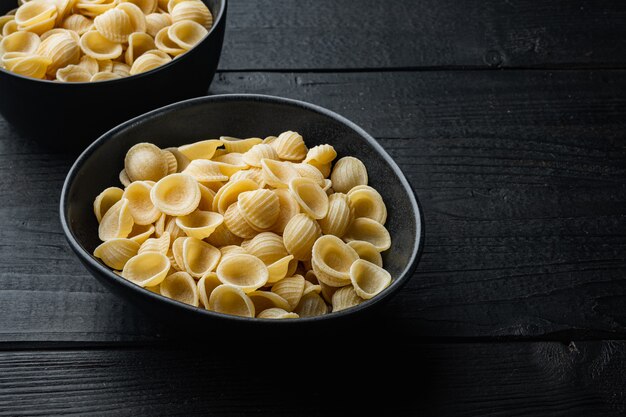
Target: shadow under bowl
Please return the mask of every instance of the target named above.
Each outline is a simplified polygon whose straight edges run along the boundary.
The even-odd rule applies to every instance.
[[[293,100],[269,96],[241,94],[237,95],[219,95],[186,100],[148,113],[120,125],[100,137],[80,155],[68,174],[63,187],[60,205],[60,213],[63,229],[71,247],[91,274],[110,289],[131,303],[160,319],[174,324],[179,328],[198,329],[198,324],[228,329],[242,327],[264,329],[270,328],[303,327],[317,323],[339,323],[355,317],[363,317],[364,312],[371,311],[394,294],[409,280],[417,265],[423,244],[423,222],[421,210],[412,189],[399,168],[379,144],[366,132],[350,121],[335,113],[315,105]],[[124,156],[129,148],[138,142],[151,142],[162,148],[176,146],[196,141],[225,135],[237,137],[263,137],[276,134],[291,129],[302,134],[308,147],[326,143],[334,145],[339,157],[350,155],[363,161],[369,172],[370,185],[380,192],[388,208],[387,226],[392,239],[391,249],[383,253],[384,265],[393,278],[392,284],[376,297],[350,309],[317,317],[288,320],[253,319],[220,314],[180,303],[150,292],[118,276],[92,256],[94,248],[101,243],[98,238],[98,224],[93,212],[93,200],[106,187],[119,186],[118,174],[123,168]]]
[[[50,148],[80,152],[96,138],[111,128],[128,119],[171,103],[190,98],[205,95],[216,71],[222,48],[225,27],[227,0],[204,0],[214,17],[214,23],[207,36],[191,50],[168,63],[148,72],[115,80],[84,83],[64,83],[25,77],[0,68],[0,114],[21,134]],[[17,6],[17,0],[0,0],[0,16]]]

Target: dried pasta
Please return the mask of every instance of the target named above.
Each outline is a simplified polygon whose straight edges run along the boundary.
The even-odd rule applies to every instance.
[[[205,3],[200,0],[52,0],[18,0],[18,7],[0,18],[0,67],[24,76],[61,82],[92,82],[114,80],[149,71],[169,62],[175,57],[191,50],[207,36],[213,24],[213,16]]]
[[[325,144],[307,148],[301,135],[290,130],[277,136],[240,139],[227,136],[164,149],[147,142],[138,143],[128,150],[120,177],[121,186],[110,186],[95,197],[93,209],[102,243],[94,251],[94,256],[122,277],[152,292],[192,306],[221,313],[261,319],[294,319],[319,316],[354,308],[384,291],[392,283],[392,277],[383,267],[383,252],[391,248],[391,237],[384,225],[388,214],[382,195],[368,184],[367,170],[361,160],[346,155],[334,163],[338,152],[330,145]],[[5,42],[18,55],[61,37],[69,43],[70,35],[59,32],[50,34],[43,41],[26,34]],[[117,63],[83,56],[73,72],[91,77],[113,71]],[[150,0],[132,0],[121,3],[127,8],[148,11],[159,2]],[[143,33],[133,32],[129,37],[129,48],[141,48]],[[169,0],[168,10],[186,10],[181,5],[195,0]],[[126,49],[125,61],[133,61],[135,50]],[[117,12],[107,12],[98,16],[115,16]],[[139,59],[152,52],[140,53]]]

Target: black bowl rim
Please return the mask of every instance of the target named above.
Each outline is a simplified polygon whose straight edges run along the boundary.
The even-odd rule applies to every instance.
[[[275,96],[255,94],[224,94],[193,98],[168,105],[143,114],[118,125],[102,135],[83,151],[71,167],[63,184],[60,202],[60,220],[65,235],[72,249],[82,261],[113,281],[132,290],[137,291],[157,302],[165,303],[177,309],[206,315],[210,317],[248,323],[280,323],[284,325],[331,320],[353,315],[363,310],[371,308],[385,300],[400,289],[413,275],[423,250],[424,242],[424,218],[421,206],[412,188],[403,173],[394,161],[374,138],[357,125],[339,114],[317,105],[297,100]],[[354,307],[337,312],[332,312],[321,316],[307,317],[290,320],[279,320],[243,317],[219,313],[202,308],[188,305],[151,292],[117,275],[97,260],[83,248],[69,226],[68,212],[70,187],[83,165],[95,151],[113,135],[139,122],[164,116],[173,111],[209,102],[228,102],[231,101],[255,101],[299,107],[327,116],[347,126],[366,140],[389,165],[399,179],[409,198],[411,206],[416,215],[416,226],[415,245],[409,261],[403,272],[382,292],[375,297]]]
[[[54,85],[71,86],[78,86],[82,88],[86,85],[101,85],[105,83],[109,84],[126,82],[147,76],[176,64],[187,58],[186,55],[202,44],[208,41],[215,29],[222,20],[227,7],[227,0],[218,0],[222,3],[218,14],[216,18],[214,18],[213,23],[207,34],[198,44],[185,53],[180,55],[169,62],[153,69],[142,73],[116,79],[91,82],[77,82],[65,83],[52,80],[46,80],[29,77],[18,74],[0,67],[0,71],[11,76],[29,81],[30,81]]]

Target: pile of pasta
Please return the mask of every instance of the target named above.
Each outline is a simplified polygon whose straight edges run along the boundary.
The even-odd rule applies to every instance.
[[[111,80],[146,72],[165,64],[191,49],[206,36],[213,22],[212,15],[206,5],[200,0],[19,0],[19,7],[0,17],[0,66],[8,70],[27,77],[65,82],[83,82]]]
[[[247,317],[280,319],[317,316],[350,308],[376,296],[390,284],[391,276],[383,267],[381,253],[391,247],[391,238],[385,227],[387,210],[381,195],[368,184],[367,169],[359,159],[348,156],[335,161],[337,153],[331,145],[326,144],[307,149],[302,135],[288,130],[277,137],[238,139],[230,137],[202,141],[175,148],[162,149],[150,143],[138,143],[128,151],[119,178],[125,189],[110,186],[94,200],[94,211],[99,223],[99,238],[104,242],[95,249],[94,255],[124,278],[151,291],[184,303],[222,313]]]

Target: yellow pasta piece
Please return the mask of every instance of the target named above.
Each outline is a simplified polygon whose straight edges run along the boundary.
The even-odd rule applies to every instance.
[[[242,179],[231,182],[229,182],[218,190],[213,200],[212,206],[212,210],[224,214],[230,205],[237,202],[239,195],[244,192],[257,190],[259,186],[257,183],[250,179]]]
[[[338,289],[332,296],[332,311],[335,312],[341,311],[355,306],[361,304],[364,300],[358,296],[353,286],[349,285]]]
[[[113,8],[118,4],[118,0],[77,0],[77,1],[74,7],[75,12],[77,12],[83,15],[90,17],[94,17],[99,15]]]
[[[137,255],[130,259],[126,263],[122,272],[122,276],[128,280],[142,287],[151,287],[160,284],[165,278],[170,268],[170,261],[165,255],[155,252],[147,252]]]
[[[219,225],[223,223],[225,217],[220,214],[208,211],[203,211],[197,210],[187,215],[178,217],[176,220],[176,224],[180,229],[184,231],[187,236],[202,239],[206,238],[212,234]]]
[[[314,245],[312,251],[312,267],[318,280],[330,286],[340,287],[350,284],[350,277],[349,273],[351,265],[360,258],[355,250],[350,247],[337,237],[332,235],[324,235],[317,240]]]
[[[110,59],[115,59],[122,55],[123,49],[121,44],[109,40],[97,31],[88,31],[81,36],[80,41],[80,46],[84,54],[85,54],[99,60]]]
[[[221,247],[231,245],[238,245],[242,243],[243,238],[237,236],[230,231],[224,222],[216,228],[214,232],[206,239],[207,242],[217,247]]]
[[[206,29],[210,29],[213,22],[213,18],[207,6],[201,0],[187,0],[182,2],[170,1],[170,3],[174,6],[169,9],[173,22],[188,21],[193,21],[200,24]],[[168,8],[170,7],[168,3]]]
[[[134,29],[128,14],[122,10],[116,8],[108,10],[94,19],[94,25],[99,34],[101,35],[109,41],[115,43],[123,43],[127,42],[130,35]]]
[[[122,169],[122,170],[119,175],[119,180],[121,184],[125,187],[128,186],[131,182],[125,169]]]
[[[184,262],[184,257],[183,252],[184,248],[184,244],[188,237],[182,237],[174,240],[172,244],[171,251],[168,255],[172,264],[175,268],[182,271],[186,270],[186,266]],[[172,258],[174,260],[173,264],[171,261]]]
[[[243,254],[233,254],[224,258],[219,264],[216,272],[219,280],[223,283],[242,289],[244,292],[249,293],[263,286],[267,283],[269,276],[266,265],[261,260],[251,255]]]
[[[368,181],[368,176],[366,168],[362,162],[358,159],[353,157],[343,157],[336,162],[331,174],[332,186],[336,192],[348,193],[353,188],[360,185],[367,185]]]
[[[307,260],[311,259],[311,250],[316,240],[321,234],[321,229],[316,221],[306,214],[298,214],[293,216],[286,226],[284,231],[283,238],[284,244],[288,252],[293,255],[296,260]]]
[[[177,172],[181,172],[188,166],[190,162],[189,158],[179,151],[179,149],[174,147],[169,147],[171,148],[165,148],[164,150],[169,152],[176,158],[177,164]]]
[[[37,50],[41,42],[40,37],[33,33],[25,31],[19,31],[3,37],[0,43],[0,54],[11,52],[19,52],[27,54],[34,54]]]
[[[49,36],[42,41],[37,50],[37,54],[48,58],[53,62],[48,66],[47,73],[49,75],[54,75],[58,69],[70,65],[79,64],[80,56],[81,51],[77,40],[71,35],[69,31],[63,31],[66,33],[56,33]]]
[[[127,2],[131,3],[135,5],[140,9],[143,14],[148,15],[156,11],[158,6],[158,0],[121,0],[122,3]]]
[[[313,292],[319,294],[321,293],[321,285],[312,283],[305,278],[305,287],[303,292],[303,296],[309,293]]]
[[[234,255],[244,254],[248,254],[246,250],[243,247],[235,245],[228,245],[220,248],[220,251],[222,255],[222,260],[229,256]]]
[[[272,308],[279,308],[283,310],[291,310],[288,302],[283,298],[279,295],[270,291],[255,291],[248,293],[248,295],[252,301],[255,307],[257,314],[265,310]]]
[[[268,230],[276,221],[278,217],[280,209],[278,198],[273,191],[265,189],[258,189],[260,190],[248,191],[238,194],[238,207],[242,216],[251,227],[258,231]]]
[[[328,313],[328,307],[322,298],[315,292],[310,292],[309,294],[303,295],[298,305],[294,310],[295,313],[299,315],[299,317],[309,317],[320,316]]]
[[[380,253],[376,247],[372,244],[368,242],[355,240],[348,242],[348,245],[356,251],[360,259],[364,259],[380,267],[383,267],[383,262],[382,257]]]
[[[280,211],[277,219],[272,228],[274,232],[282,234],[287,224],[291,219],[293,217],[300,212],[300,206],[296,200],[293,197],[288,189],[276,189],[274,192],[279,200]]]
[[[217,274],[214,272],[209,272],[202,276],[197,283],[197,288],[200,302],[204,307],[208,309],[209,301],[210,296],[213,290],[222,284],[217,277]]]
[[[280,134],[277,139],[271,142],[271,146],[275,149],[279,157],[284,160],[297,161],[303,160],[306,156],[308,150],[301,135],[296,132],[291,131],[287,131]]]
[[[326,144],[322,144],[309,149],[306,156],[304,160],[305,163],[309,163],[313,162],[313,165],[317,164],[322,165],[331,163],[336,157],[337,153],[332,145]]]
[[[224,145],[226,152],[231,153],[235,153],[242,154],[246,152],[255,145],[262,143],[262,139],[258,138],[253,138],[241,139],[232,137],[222,136],[220,139]]]
[[[165,27],[158,32],[154,39],[156,47],[161,51],[168,54],[172,56],[176,56],[181,54],[185,52],[185,49],[181,47],[175,42],[170,38],[169,31],[169,27]]]
[[[212,290],[209,300],[208,309],[219,313],[253,318],[255,315],[255,311],[253,302],[241,288],[235,287],[228,285],[221,285]]]
[[[190,175],[200,182],[207,183],[228,181],[229,177],[223,174],[218,164],[213,161],[201,159],[192,160],[182,173]]]
[[[56,80],[62,82],[89,82],[93,76],[83,68],[76,65],[69,65],[65,67],[58,69],[56,73]]]
[[[132,229],[128,237],[130,239],[141,245],[149,238],[154,234],[155,230],[155,225],[138,225],[134,224]]]
[[[122,199],[114,204],[103,216],[100,223],[98,231],[100,240],[105,241],[117,238],[126,238],[132,230],[134,222],[128,206],[128,201],[122,198]]]
[[[157,221],[157,222],[154,223],[155,227],[155,234],[158,238],[159,237],[164,233],[165,229],[166,222],[168,217],[166,214],[162,214]]]
[[[232,182],[244,179],[249,179],[257,183],[260,188],[265,188],[266,184],[263,177],[262,170],[259,168],[250,168],[245,170],[241,170],[233,174],[230,178],[229,182]]]
[[[254,237],[258,232],[252,228],[250,224],[248,224],[241,213],[238,204],[231,204],[227,210],[224,214],[224,222],[229,231],[233,234],[241,238],[248,239]]]
[[[305,285],[305,281],[303,277],[297,274],[296,276],[285,278],[277,282],[271,287],[271,291],[282,297],[289,305],[288,311],[291,311],[297,307],[303,295]]]
[[[94,201],[93,205],[94,213],[99,223],[100,222],[105,213],[116,203],[122,199],[124,192],[123,190],[117,187],[109,187],[103,191],[98,195]]]
[[[55,4],[44,0],[33,0],[20,6],[17,10],[15,16],[15,22],[17,25],[19,30],[32,32],[40,35],[53,28],[58,14],[57,8]]]
[[[171,239],[169,232],[164,232],[160,237],[147,239],[140,247],[138,253],[153,252],[159,253],[165,255],[167,255],[170,247]]]
[[[89,81],[91,82],[104,81],[113,80],[122,78],[122,76],[118,74],[108,71],[102,71],[92,75]]]
[[[279,159],[278,155],[275,150],[271,145],[261,143],[253,146],[248,151],[243,154],[243,161],[248,165],[254,167],[260,168],[263,159],[268,159],[277,160]]]
[[[387,271],[380,267],[365,260],[359,259],[353,263],[350,269],[350,276],[352,284],[357,295],[364,299],[371,299],[390,285],[391,281],[391,275]]]
[[[206,140],[197,142],[190,144],[181,146],[177,149],[190,160],[203,159],[211,159],[215,153],[218,147],[222,146],[222,142],[219,140],[209,139],[211,140]]]
[[[184,272],[177,272],[167,276],[160,284],[160,293],[165,296],[174,300],[197,307],[199,306],[199,297],[196,283],[188,273]]]
[[[209,272],[213,271],[217,266],[220,260],[221,256],[220,250],[207,243],[195,238],[189,238],[184,241],[183,246],[183,260],[186,272],[195,278],[199,278]]]
[[[379,252],[383,252],[391,247],[391,239],[389,233],[385,227],[374,220],[365,217],[354,219],[343,238],[343,239],[348,242],[356,240],[370,242]]]
[[[289,188],[294,198],[299,204],[303,212],[308,214],[315,219],[323,219],[327,215],[329,207],[329,200],[327,195],[321,187],[314,181],[308,178],[297,178],[289,181]]]
[[[190,20],[184,20],[182,21],[178,21],[168,28],[168,38],[184,50],[190,50],[202,40],[209,32],[200,24]]]
[[[104,242],[94,249],[94,256],[102,260],[103,263],[109,267],[116,270],[122,270],[127,261],[137,254],[139,248],[139,244],[133,240],[122,238],[116,238]]]
[[[73,31],[80,36],[87,32],[93,28],[93,20],[80,14],[72,14],[66,17],[65,17],[61,24],[62,28]]]
[[[348,196],[342,193],[335,193],[328,197],[329,207],[327,214],[325,217],[319,220],[320,225],[323,233],[342,237],[346,232],[353,219],[353,213]]]
[[[385,224],[387,216],[387,209],[381,195],[372,187],[365,185],[361,185],[352,188],[347,195],[356,218],[362,217],[366,217],[376,221],[383,225]]]
[[[171,25],[172,21],[170,15],[166,13],[152,13],[145,16],[146,22],[146,33],[154,38],[158,32],[162,29]]]
[[[293,255],[288,255],[284,257],[279,259],[272,263],[267,266],[269,276],[268,280],[268,284],[272,284],[277,282],[288,276],[292,275],[294,271],[290,270],[290,266],[294,264],[294,259]]]
[[[158,181],[168,174],[168,164],[166,158],[158,147],[149,143],[140,143],[131,147],[127,153],[124,160],[125,170],[131,181],[138,181],[145,180]]]
[[[128,46],[125,52],[124,58],[127,65],[132,66],[136,58],[147,52],[156,48],[153,38],[149,34],[138,32],[136,32],[129,35],[128,42]],[[169,155],[171,155],[176,163],[176,157],[168,151]],[[176,172],[177,164],[174,170],[175,171],[167,173],[172,173]]]
[[[290,182],[294,179],[299,178],[299,174],[290,162],[285,162],[269,159],[263,159],[261,162],[262,173],[265,183],[276,188],[287,188]]]
[[[165,177],[157,182],[151,191],[151,199],[154,205],[163,213],[173,216],[184,216],[193,212],[198,207],[201,196],[197,181],[191,176],[184,174],[173,174]]]
[[[315,166],[305,163],[291,163],[292,167],[293,167],[300,177],[308,178],[314,181],[323,188],[327,184],[324,177],[320,171]]]
[[[269,232],[262,232],[257,235],[246,244],[245,248],[248,253],[257,257],[263,261],[267,265],[271,264],[288,255],[288,253],[283,243],[283,238],[275,233]]]
[[[116,7],[117,10],[120,10],[127,14],[130,20],[133,33],[142,33],[146,32],[147,25],[145,16],[142,10],[136,5],[130,2],[120,2]]]
[[[130,75],[134,75],[150,71],[158,67],[171,62],[172,58],[167,54],[159,50],[155,49],[146,52],[134,60],[133,64],[130,69]]]
[[[299,318],[298,314],[292,312],[288,312],[282,309],[278,308],[270,308],[263,311],[257,315],[257,318],[270,319],[292,319]]]
[[[123,195],[128,201],[128,207],[133,217],[134,223],[141,225],[146,225],[151,224],[157,221],[161,215],[161,213],[153,204],[150,196],[152,185],[145,181],[135,181],[126,188]]]

